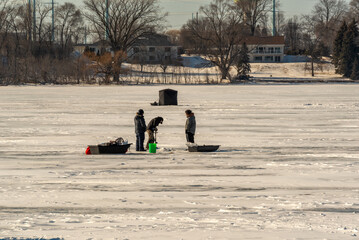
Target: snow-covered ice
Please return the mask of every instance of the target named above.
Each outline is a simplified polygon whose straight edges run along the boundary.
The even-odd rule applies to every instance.
[[[113,86],[105,87],[83,86],[48,86],[0,87],[0,237],[25,237],[79,239],[359,239],[359,85],[301,85],[269,86],[170,86],[179,91],[179,106],[154,107],[149,104],[158,99],[158,91],[167,86]],[[159,154],[136,154],[133,149],[126,155],[86,156],[84,152],[87,145],[101,143],[120,136],[134,143],[133,117],[138,108],[144,108],[147,122],[153,117],[164,116],[165,122],[159,128]],[[221,144],[221,151],[214,153],[186,153],[184,130],[184,111],[189,108],[195,112],[198,126],[197,142],[203,144]]]

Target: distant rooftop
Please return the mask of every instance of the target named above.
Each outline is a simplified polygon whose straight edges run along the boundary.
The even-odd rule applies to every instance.
[[[162,34],[152,33],[147,33],[142,36],[137,38],[134,43],[133,46],[155,46],[153,47],[160,46],[177,46],[170,41],[168,36]],[[109,46],[109,42],[102,40],[93,43],[85,44],[77,44],[74,46]]]
[[[171,43],[168,36],[162,34],[152,33],[148,33],[140,37],[134,42],[133,46],[175,46],[175,44]]]
[[[266,37],[250,36],[251,37],[247,37],[241,42],[245,42],[248,45],[284,45],[285,43],[285,41],[284,36],[270,36]]]

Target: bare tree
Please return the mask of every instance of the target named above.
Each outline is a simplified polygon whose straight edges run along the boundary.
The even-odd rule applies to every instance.
[[[243,13],[243,17],[244,21],[249,28],[250,30],[251,35],[254,36],[256,32],[258,25],[262,20],[266,18],[268,13],[272,8],[272,0],[237,0],[236,3]]]
[[[169,36],[170,41],[175,44],[178,45],[180,45],[180,30],[173,29],[171,30],[166,31],[165,35],[166,34],[168,36]]]
[[[36,3],[36,14],[37,18],[36,25],[36,41],[33,41],[32,46],[32,51],[35,57],[43,56],[51,53],[52,46],[49,40],[51,39],[51,24],[48,20],[51,12],[51,7],[42,3],[38,0]],[[28,13],[25,8],[21,11],[24,11],[23,15],[24,15],[21,20],[23,25],[26,26],[27,17]],[[23,31],[25,30],[24,28]]]
[[[221,76],[222,80],[227,78],[231,79],[229,71],[234,62],[236,57],[239,53],[240,49],[238,46],[241,40],[242,16],[238,12],[235,6],[231,0],[213,0],[213,2],[206,6],[200,8],[200,12],[204,15],[199,20],[189,21],[185,27],[187,29],[198,39],[202,46],[201,47],[205,56],[209,59],[218,67],[221,72]]]
[[[314,20],[319,23],[323,23],[326,26],[338,22],[343,18],[346,13],[348,9],[347,3],[343,0],[319,0],[319,1],[315,6],[313,12],[313,20]]]
[[[76,59],[70,58],[70,54],[58,60],[54,52],[55,46],[51,44],[51,37],[50,8],[38,2],[36,9],[36,31],[32,31],[32,13],[29,5],[18,5],[12,0],[4,0],[0,2],[0,84],[10,84],[33,83],[42,84],[51,83],[64,84],[76,82],[79,83],[88,80],[92,70],[87,68],[88,59],[84,57]],[[74,35],[79,33],[76,29],[79,24],[74,24],[73,15],[69,9],[67,16],[63,18],[65,23],[63,29],[64,43],[69,53],[72,48],[67,48],[70,44]],[[33,32],[37,34],[34,39]],[[57,24],[63,22],[57,20]],[[75,12],[80,13],[77,9]],[[113,62],[109,61],[110,65]]]
[[[25,37],[28,41],[28,49],[26,50],[31,50],[30,47],[31,47],[32,35],[33,34],[32,29],[32,23],[33,25],[32,18],[32,12],[30,11],[31,6],[27,5],[23,5],[14,8],[14,12],[15,16],[12,17],[13,21],[12,22],[13,26],[16,24],[18,30],[22,32]]]
[[[131,56],[132,60],[133,63],[141,65],[140,66],[140,70],[142,74],[144,66],[144,65],[148,63],[148,56],[147,47],[145,46],[140,46],[133,48],[135,49],[133,55]]]
[[[338,29],[342,21],[346,15],[348,11],[348,7],[347,3],[343,0],[319,0],[319,2],[315,5],[311,16],[305,16],[305,20],[308,22],[311,21],[315,25],[314,32],[318,38],[322,39],[326,46],[330,49],[332,48],[332,44],[335,37],[335,33]]]
[[[284,27],[284,32],[286,44],[287,45],[289,54],[298,54],[300,49],[302,37],[302,28],[301,23],[296,15],[293,18],[289,19]]]
[[[359,0],[352,0],[350,3],[350,7],[359,13]]]
[[[283,12],[279,12],[277,15],[276,20],[276,33],[278,36],[282,36],[285,35],[285,30],[287,21],[286,20],[285,16]]]
[[[43,4],[41,2],[37,1],[37,4],[36,9],[38,18],[37,29],[37,39],[39,43],[39,45],[41,45],[43,41],[48,40],[51,32],[51,28],[49,22],[48,24],[47,20],[51,11],[51,7]]]
[[[11,24],[10,20],[11,16],[11,15],[14,11],[14,8],[10,6],[12,5],[10,1],[9,0],[5,0],[0,2],[0,51],[1,51],[3,44],[6,39],[8,35]]]
[[[162,69],[164,78],[164,83],[167,83],[167,79],[166,72],[168,68],[168,66],[173,64],[173,59],[171,57],[171,52],[169,52],[164,49],[160,49],[157,53],[157,58],[159,62],[160,68]]]
[[[0,3],[0,86],[4,83],[7,76],[7,72],[4,53],[6,49],[5,46],[6,41],[8,36],[10,24],[9,21],[9,14],[10,16],[9,10],[10,12],[9,5],[9,1],[3,1],[1,2]]]
[[[106,6],[106,0],[85,0],[84,3],[87,10],[85,14],[86,18],[90,21],[100,40],[104,40],[112,47],[113,51],[121,51],[126,52],[132,45],[136,39],[147,33],[159,28],[161,23],[164,21],[166,14],[161,14],[158,4],[158,0],[114,0],[108,1],[108,6]],[[114,73],[114,80],[119,82],[119,76],[120,72],[116,71]],[[117,61],[120,66],[115,69],[121,70],[121,65],[123,63]]]
[[[352,0],[350,3],[350,14],[351,16],[349,17],[354,18],[358,21],[359,17],[359,0]]]
[[[65,3],[56,8],[56,15],[57,29],[59,33],[59,42],[61,47],[63,51],[66,51],[71,43],[72,39],[81,26],[82,28],[83,20],[81,12],[74,4],[70,3]]]
[[[315,76],[315,71],[318,67],[319,64],[320,66],[322,56],[320,48],[322,47],[320,45],[321,43],[318,38],[312,38],[311,36],[305,35],[304,40],[305,47],[306,49],[305,53],[310,59],[311,68],[310,66],[312,78],[313,77]],[[317,65],[317,68],[315,68],[315,65]]]
[[[21,7],[14,7],[9,15],[9,33],[7,37],[5,42],[6,46],[6,54],[8,59],[9,65],[8,71],[10,76],[11,74],[12,84],[16,84],[20,83],[21,78],[20,74],[23,72],[18,69],[20,68],[19,64],[19,60],[25,57],[28,52],[24,49],[30,50],[30,48],[25,44],[28,43],[24,37],[25,36],[24,31],[26,32],[26,29],[23,28],[23,24],[21,16],[22,16],[22,12],[23,8]]]
[[[201,48],[202,46],[200,40],[192,34],[191,30],[189,29],[187,25],[185,25],[181,28],[180,33],[180,41],[179,39],[180,46],[181,46],[185,49],[187,54],[194,54],[203,52]]]
[[[320,35],[318,35],[314,34],[316,29],[316,23],[311,21],[310,19],[305,19],[302,24],[302,34],[303,48],[305,49],[304,53],[310,60],[310,67],[311,73],[314,78],[315,74],[315,70],[319,67],[319,69],[322,62],[322,56],[326,54],[324,52],[325,47],[323,41],[323,40]]]

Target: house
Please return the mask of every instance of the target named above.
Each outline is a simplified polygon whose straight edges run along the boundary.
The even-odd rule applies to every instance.
[[[263,62],[264,63],[268,63],[283,62],[284,57],[284,53],[285,43],[284,36],[273,36],[263,37],[251,36],[242,41],[247,44],[249,50],[250,62],[257,63]]]
[[[94,53],[98,55],[100,55],[106,52],[111,52],[112,50],[112,49],[108,44],[107,42],[102,40],[91,44],[78,44],[74,45],[74,51],[78,52],[82,54],[83,53],[87,50]]]
[[[0,67],[4,67],[8,66],[8,58],[5,56],[0,54]]]
[[[0,51],[0,67],[4,67],[8,66],[8,57],[6,56],[6,52],[5,48],[1,48]]]
[[[170,41],[168,36],[160,34],[154,33],[148,33],[135,40],[131,47],[127,51],[128,61],[135,63],[153,64],[160,63],[164,61],[168,62],[172,62],[178,59],[179,55],[180,47],[174,44]],[[100,41],[90,44],[78,44],[74,46],[74,50],[82,54],[87,50],[93,52],[98,55],[100,55],[106,52],[113,52],[112,48],[108,44],[106,41]]]
[[[131,62],[143,63],[147,63],[151,64],[160,63],[164,61],[172,62],[178,60],[180,47],[174,44],[170,41],[168,36],[162,34],[152,33],[148,33],[138,38],[127,52]]]

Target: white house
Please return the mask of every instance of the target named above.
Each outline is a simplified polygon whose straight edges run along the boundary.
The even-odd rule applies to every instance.
[[[263,37],[251,36],[242,41],[247,44],[249,50],[250,62],[257,63],[263,62],[264,63],[279,62],[283,62],[284,57],[284,53],[285,43],[284,36],[275,36]]]
[[[106,52],[112,52],[112,48],[110,47],[106,41],[99,41],[94,43],[88,44],[80,44],[74,45],[74,50],[82,54],[83,53],[87,50],[92,52],[98,55],[102,54]]]

